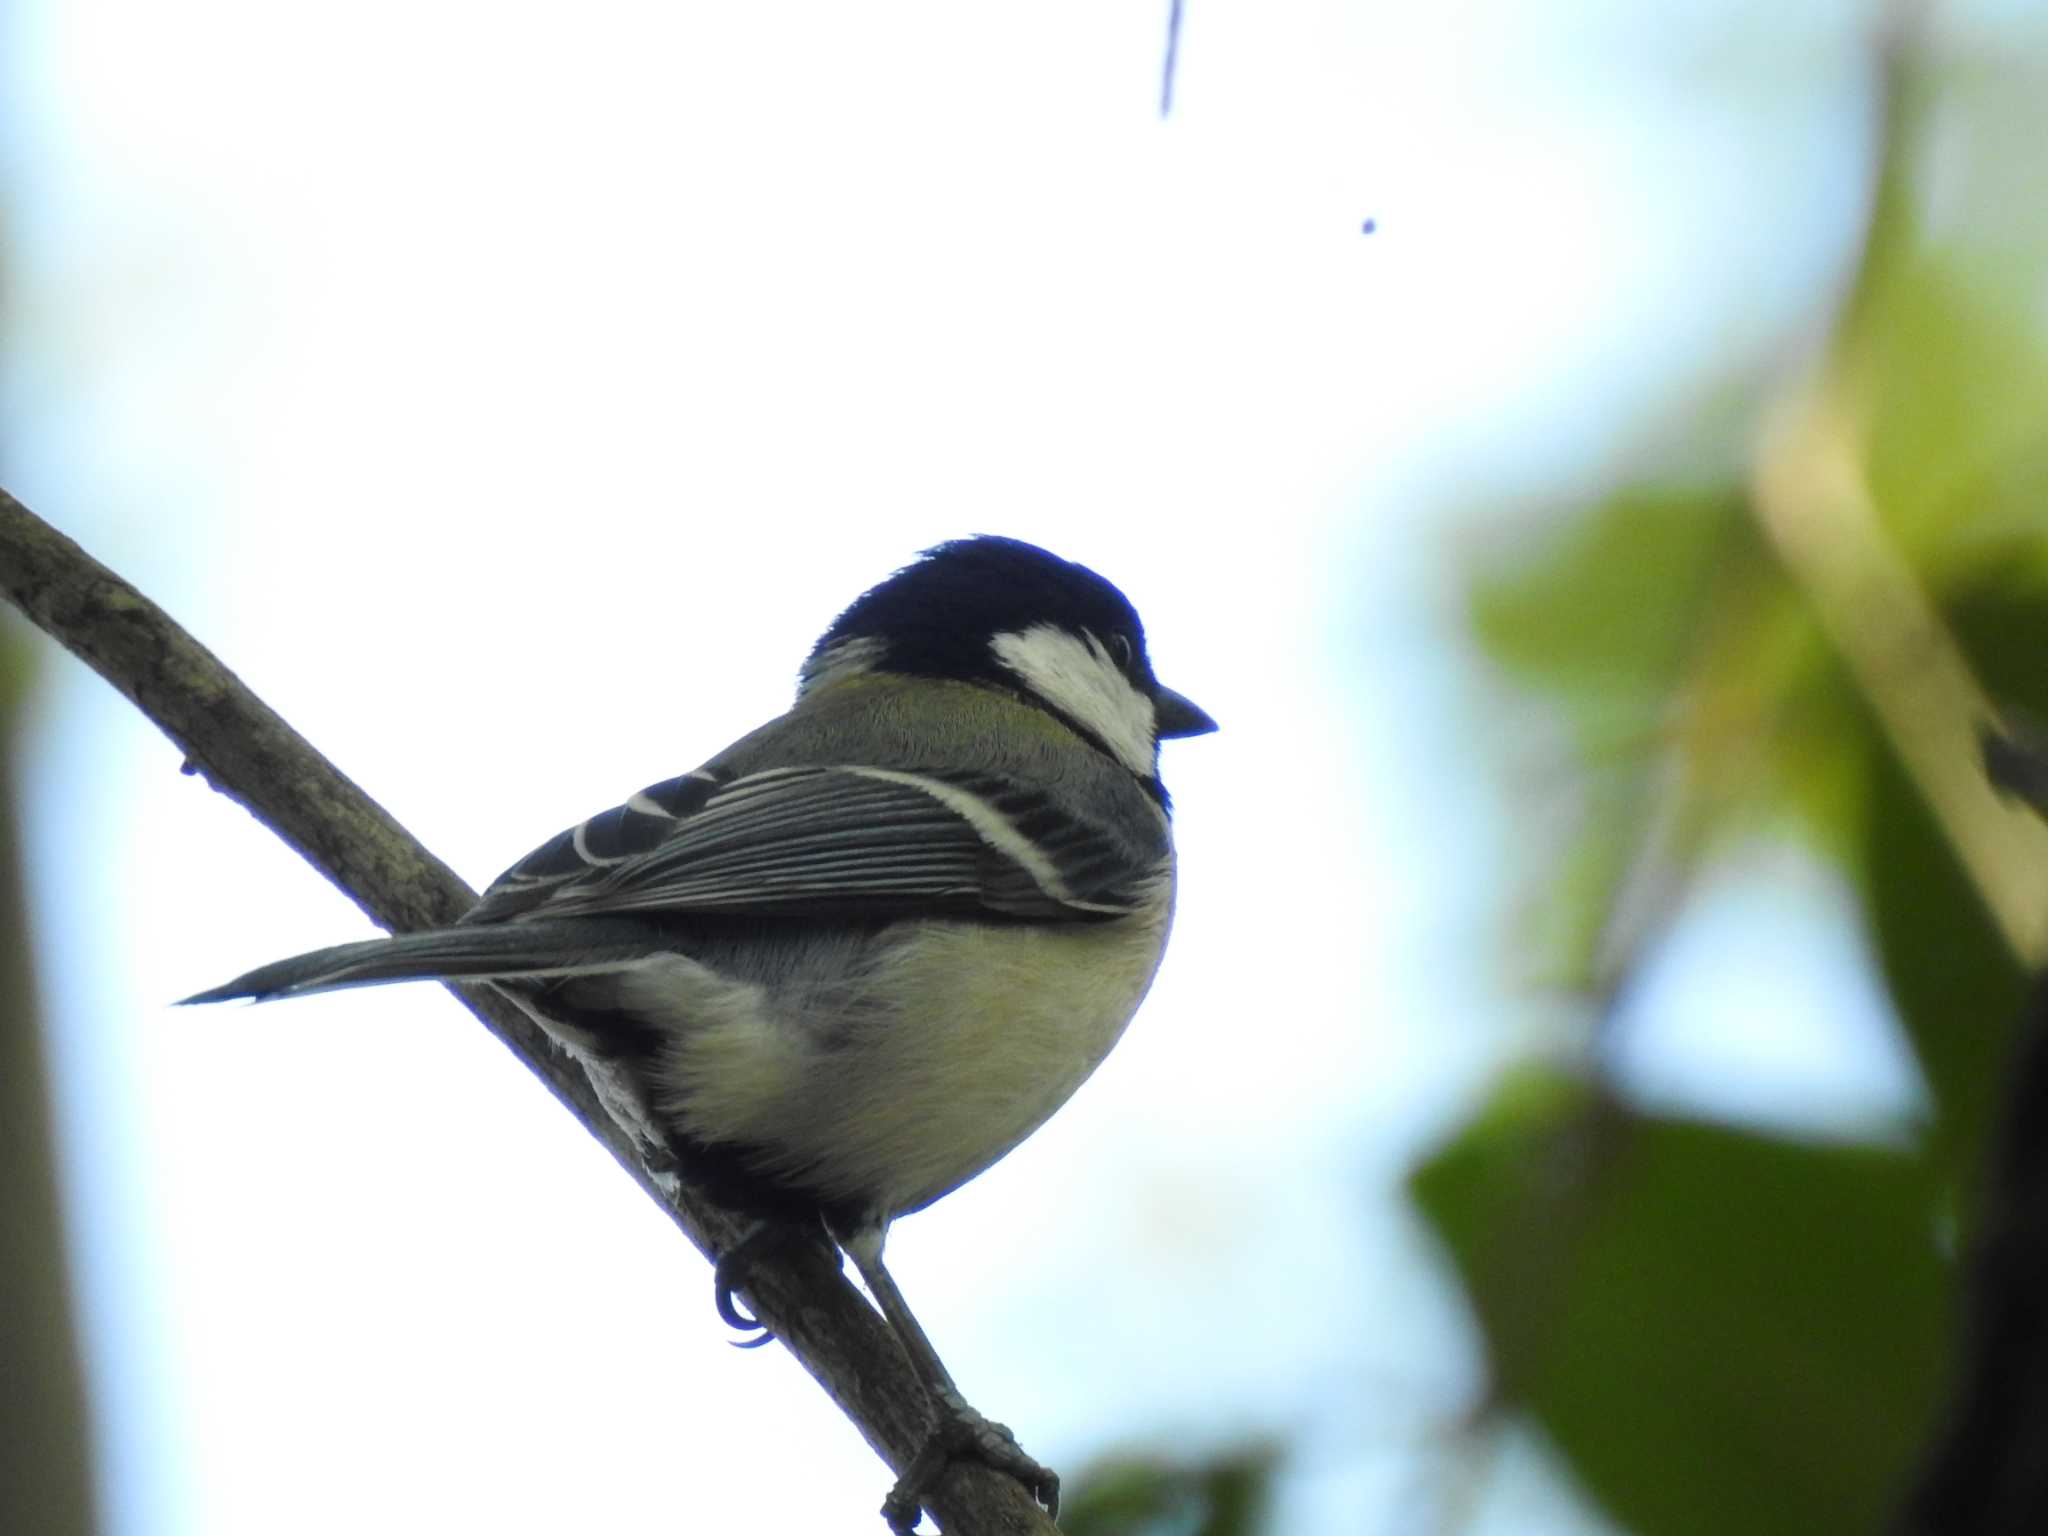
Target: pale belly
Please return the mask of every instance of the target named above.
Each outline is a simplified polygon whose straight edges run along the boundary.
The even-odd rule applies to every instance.
[[[921,1208],[987,1168],[1022,1141],[1066,1101],[1112,1049],[1148,989],[1164,948],[1171,915],[1170,891],[1151,911],[1106,923],[1051,926],[947,924],[895,948],[867,983],[835,994],[842,1028],[822,1033],[814,1013],[760,988],[705,983],[689,1007],[680,1009],[655,1105],[697,1139],[759,1149],[761,1172],[829,1200],[863,1205],[885,1219]],[[873,1000],[904,995],[943,1001],[937,1008],[891,1009]]]

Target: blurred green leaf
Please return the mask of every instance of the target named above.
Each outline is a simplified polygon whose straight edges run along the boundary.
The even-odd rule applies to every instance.
[[[1623,494],[1558,533],[1549,547],[1482,582],[1475,594],[1472,613],[1476,631],[1494,659],[1525,682],[1538,686],[1568,708],[1585,744],[1594,751],[1640,743],[1643,724],[1660,710],[1672,691],[1715,585],[1714,575],[1731,542],[1753,543],[1740,500],[1713,494],[1637,491]]]
[[[2038,491],[2043,443],[2048,441],[2048,361],[2038,317],[2039,293],[1963,281],[1949,263],[1930,257],[1901,264],[1891,272],[1884,294],[1864,313],[1870,330],[1855,340],[1866,407],[1867,469],[1874,498],[1909,556],[1937,587],[1945,574],[1937,564],[1943,544],[1956,547],[1959,526],[2015,511],[2038,511],[2038,506],[2014,508],[2006,499],[2013,488],[2030,497]],[[2013,465],[2033,465],[2036,473],[2011,484]]]
[[[1253,1536],[1264,1530],[1277,1456],[1275,1448],[1262,1444],[1232,1450],[1204,1463],[1191,1464],[1140,1458],[1121,1459],[1090,1469],[1063,1504],[1060,1525],[1066,1536]]]
[[[1868,909],[1883,973],[1935,1099],[1934,1138],[1960,1178],[1973,1180],[1998,1097],[2028,981],[1948,842],[1893,754],[1887,750],[1876,754],[1864,866]],[[1975,671],[1994,699],[2048,721],[2048,583],[2041,579],[2031,550],[1987,561],[1985,571],[1947,602],[1947,621]]]
[[[1932,1177],[1921,1161],[1903,1151],[1793,1143],[1692,1122],[1636,1116],[1569,1079],[1523,1072],[1477,1121],[1415,1174],[1415,1198],[1453,1256],[1488,1342],[1501,1399],[1534,1415],[1593,1495],[1640,1536],[1797,1536],[1878,1530],[1912,1460],[1935,1398],[1946,1334],[1948,1277],[1931,1240]]]
[[[1930,1131],[1953,1168],[1972,1176],[1994,1102],[1997,1076],[2024,993],[2023,973],[1928,808],[1892,752],[1880,748],[1874,766],[1865,884],[1871,928],[1887,990],[1904,1024],[1936,1108]]]
[[[1723,545],[1736,531],[1740,507],[1717,495],[1650,492],[1624,495],[1554,535],[1547,546],[1492,572],[1475,585],[1471,612],[1476,633],[1497,664],[1563,712],[1583,767],[1577,830],[1547,870],[1541,928],[1532,940],[1559,984],[1592,986],[1614,900],[1642,848],[1657,802],[1651,780],[1669,724],[1668,706],[1698,625]]]
[[[2037,720],[2048,720],[2048,500],[2043,500],[2030,536],[2007,542],[1983,554],[1969,579],[1959,583],[1946,603],[1946,617],[1973,670],[1991,696],[2001,704],[2018,706]]]
[[[2039,300],[2042,271],[2048,268],[2048,204],[2038,194],[2039,146],[2048,140],[2048,90],[2009,56],[1949,57],[1934,71],[1925,59],[1902,53],[1892,61],[1881,182],[1862,268],[1834,343],[1863,399],[1869,484],[1889,527],[1933,588],[1946,586],[1940,547],[1956,550],[1958,526],[1997,520],[2007,510],[2038,516],[2040,500],[2008,501],[2010,468],[2032,462],[2035,491],[2048,434],[2048,334]]]
[[[1838,855],[1860,846],[1867,765],[1867,725],[1836,656],[1825,644],[1805,600],[1767,548],[1741,494],[1628,491],[1617,495],[1534,555],[1475,582],[1473,621],[1490,655],[1514,678],[1559,710],[1572,731],[1580,770],[1569,785],[1579,810],[1577,835],[1546,867],[1540,951],[1563,980],[1598,988],[1602,947],[1622,884],[1648,854],[1664,860],[1661,876],[1677,883],[1727,836],[1792,819],[1817,845]]]

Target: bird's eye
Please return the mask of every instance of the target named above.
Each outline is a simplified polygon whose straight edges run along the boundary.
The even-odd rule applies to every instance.
[[[1108,648],[1110,655],[1120,668],[1127,671],[1132,667],[1134,659],[1134,649],[1132,639],[1124,632],[1113,632],[1110,637]]]

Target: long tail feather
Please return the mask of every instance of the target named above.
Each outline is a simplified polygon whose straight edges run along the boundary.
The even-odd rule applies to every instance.
[[[427,979],[472,980],[576,974],[617,968],[660,947],[660,931],[647,922],[606,918],[565,918],[434,930],[329,947],[261,966],[227,983],[181,1000],[181,1006],[245,999],[260,1001],[349,987]]]

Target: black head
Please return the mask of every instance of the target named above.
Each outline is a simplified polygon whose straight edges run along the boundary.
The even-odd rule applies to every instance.
[[[1217,728],[1205,712],[1159,682],[1150,664],[1140,617],[1121,591],[1097,573],[1023,541],[994,535],[944,542],[855,600],[822,636],[803,669],[805,689],[857,672],[876,671],[969,681],[1011,689],[1053,710],[1137,771],[1140,742],[1148,762],[1158,739],[1200,734]]]

